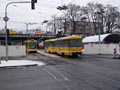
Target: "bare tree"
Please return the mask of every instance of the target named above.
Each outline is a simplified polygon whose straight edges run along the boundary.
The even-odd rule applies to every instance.
[[[90,15],[89,10],[89,8],[84,6],[81,8],[81,12],[83,12],[84,18],[85,16],[88,21],[86,21],[89,25],[90,29],[89,27],[89,32],[90,34],[88,35],[92,35],[93,33],[92,28]],[[85,26],[84,29],[86,26],[85,24]],[[82,19],[82,18],[81,17],[81,19]]]
[[[68,8],[66,12],[66,17],[69,21],[70,20],[72,28],[71,32],[71,36],[73,34],[75,34],[76,30],[76,21],[80,20],[80,19],[83,14],[81,12],[81,7],[77,5],[73,4],[70,4],[69,3]]]
[[[94,3],[93,1],[92,3],[88,3],[87,5],[89,17],[90,21],[93,22],[94,30],[95,30],[95,34],[97,34],[96,21],[96,17],[95,13],[97,9],[95,4]]]
[[[49,26],[47,27],[51,27],[51,31],[52,31],[56,34],[58,31],[63,29],[64,27],[64,22],[62,17],[58,17],[54,15],[54,17],[53,15],[50,21],[49,21],[47,25]]]
[[[107,5],[106,8],[107,9],[106,12],[106,33],[110,33],[113,32],[115,25],[116,27],[117,19],[119,16],[118,8],[116,7],[112,7],[111,5]]]
[[[60,16],[59,17],[53,16],[52,19],[48,25],[53,29],[55,33],[60,29],[64,29],[65,32],[66,28],[66,24],[70,24],[69,25],[69,26],[67,25],[67,28],[69,28],[71,32],[71,36],[72,34],[76,34],[77,26],[77,21],[81,21],[83,20],[85,22],[83,19],[83,17],[84,17],[88,18],[86,20],[87,24],[88,22],[90,23],[89,27],[90,27],[90,35],[97,34],[98,34],[98,30],[100,30],[101,34],[107,33],[111,33],[115,31],[116,29],[120,29],[120,13],[118,9],[118,7],[114,7],[110,5],[105,6],[99,3],[97,3],[91,2],[93,3],[88,3],[87,6],[84,6],[82,7],[78,5],[74,4],[70,4],[65,7],[67,7],[63,14]],[[83,29],[84,29],[83,33],[84,33],[86,25],[85,24]],[[62,11],[61,7],[57,7],[60,8]],[[94,30],[93,32],[93,28],[94,26]],[[93,24],[91,24],[92,21]],[[67,22],[69,23],[66,23]]]

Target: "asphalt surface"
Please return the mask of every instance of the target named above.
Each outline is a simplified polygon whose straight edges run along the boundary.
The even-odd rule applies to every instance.
[[[4,68],[0,69],[0,90],[120,90],[120,59],[115,59],[111,58],[114,56],[107,55],[109,56],[101,55],[87,55],[80,57],[60,57],[62,56],[55,57],[51,57],[38,54],[30,54],[25,57],[21,57],[21,59],[33,60],[38,61],[43,61],[47,65],[38,67],[39,66],[26,67],[6,68]]]

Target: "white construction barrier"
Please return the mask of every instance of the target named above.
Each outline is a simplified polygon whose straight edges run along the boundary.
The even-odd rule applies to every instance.
[[[15,45],[17,46],[10,45],[12,46],[8,46],[8,56],[26,56],[26,49],[25,45]],[[4,46],[0,46],[0,57],[2,57],[6,56],[6,47]]]
[[[120,54],[120,46],[117,44],[101,44],[100,46],[101,46],[100,50],[100,54],[114,54],[114,48],[118,49],[117,50],[116,54]],[[99,54],[99,49],[99,44],[92,44],[88,43],[90,44],[84,44],[84,54]]]

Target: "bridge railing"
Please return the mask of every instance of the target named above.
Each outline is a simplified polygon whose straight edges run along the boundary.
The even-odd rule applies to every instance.
[[[51,38],[56,37],[56,35],[52,35],[40,34],[41,35],[37,34],[10,34],[9,37],[45,37],[43,38],[47,37],[45,38],[50,38],[53,37]],[[1,38],[5,37],[5,34],[0,34],[0,37],[3,37]]]

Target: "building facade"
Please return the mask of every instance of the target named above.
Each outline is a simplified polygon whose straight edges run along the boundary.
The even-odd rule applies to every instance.
[[[64,24],[65,28],[64,29],[64,34],[67,35],[79,35],[88,36],[95,35],[95,33],[94,26],[92,22],[82,21],[75,21],[73,26],[73,22],[68,21],[67,20],[65,24],[64,22],[65,26]]]

